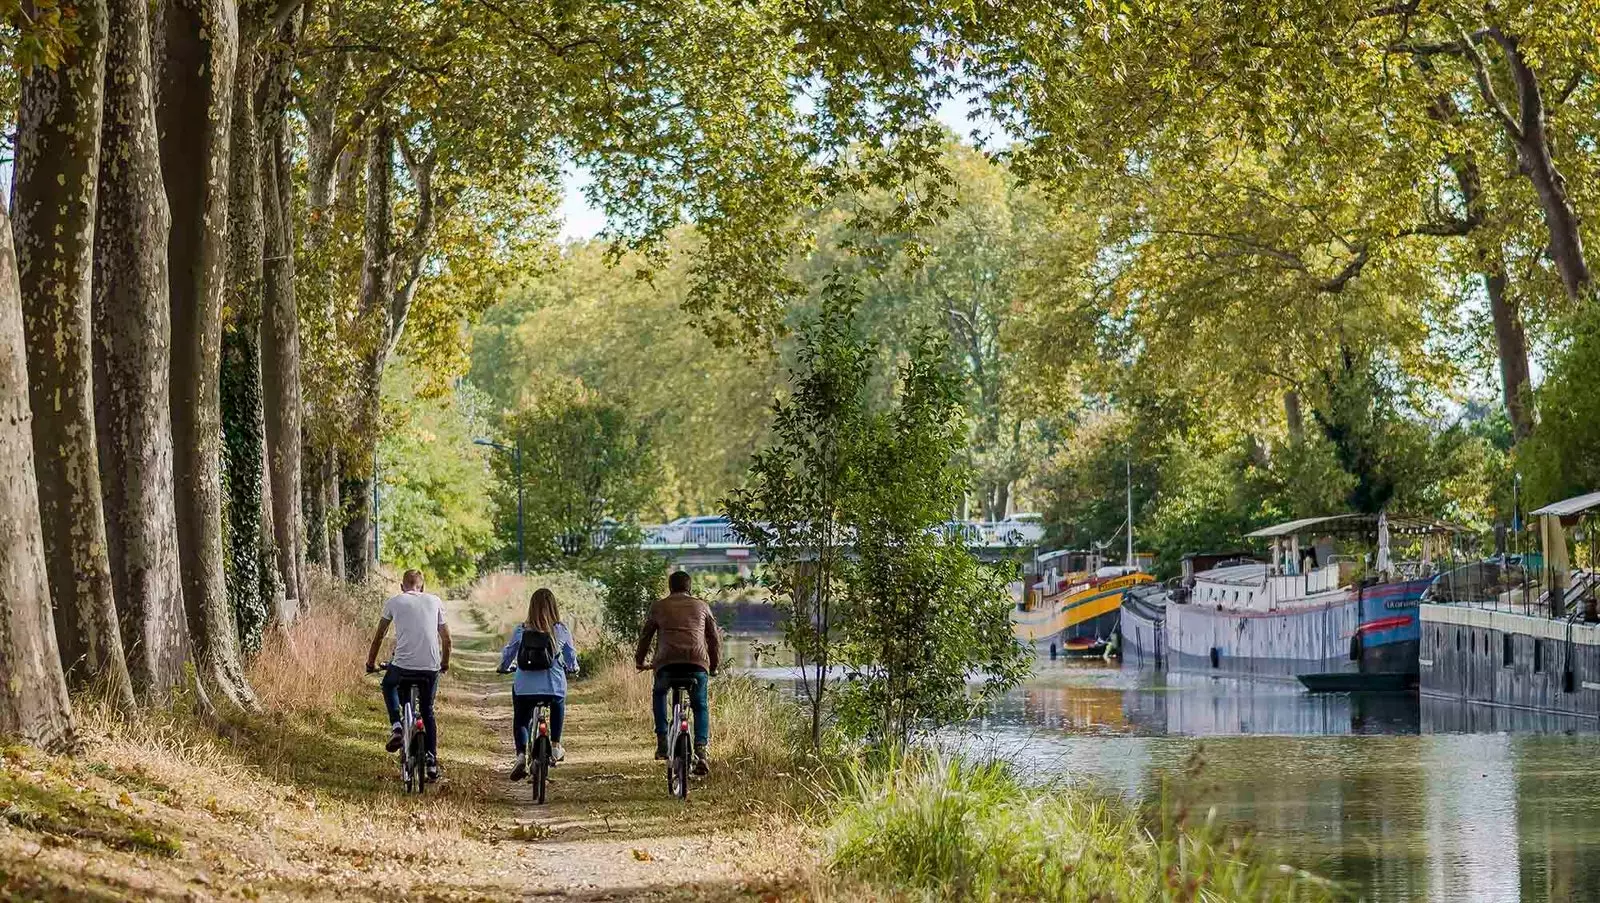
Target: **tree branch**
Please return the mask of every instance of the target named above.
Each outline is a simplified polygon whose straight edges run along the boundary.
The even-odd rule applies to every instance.
[[[1466,52],[1473,65],[1474,73],[1481,94],[1493,113],[1512,136],[1521,141],[1523,130],[1500,98],[1493,84],[1487,59],[1474,39],[1458,28]]]

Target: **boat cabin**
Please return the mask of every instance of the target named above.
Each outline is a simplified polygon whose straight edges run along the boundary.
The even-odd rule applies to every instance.
[[[1332,603],[1348,596],[1355,582],[1372,583],[1400,579],[1414,579],[1433,572],[1432,557],[1448,547],[1447,537],[1466,532],[1463,528],[1437,520],[1400,516],[1349,514],[1295,520],[1254,531],[1245,538],[1271,541],[1267,562],[1231,560],[1195,573],[1187,600],[1194,604],[1249,611],[1273,611],[1281,607]],[[1390,545],[1394,534],[1420,539],[1421,561],[1393,562]],[[1366,555],[1366,546],[1376,546],[1375,554]]]

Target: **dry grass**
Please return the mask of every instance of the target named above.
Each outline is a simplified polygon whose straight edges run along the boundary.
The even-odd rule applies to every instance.
[[[482,628],[493,634],[506,635],[526,617],[528,601],[533,591],[541,587],[549,587],[555,595],[564,623],[572,630],[575,644],[581,648],[600,641],[602,635],[601,592],[595,585],[569,572],[523,574],[497,573],[485,576],[474,585],[467,597],[471,605],[483,618]]]
[[[361,666],[383,603],[384,588],[376,583],[363,587],[335,586],[324,577],[313,580],[312,602],[293,625],[285,630],[269,632],[262,649],[249,668],[249,678],[267,712],[309,713],[334,711],[342,697],[358,690],[363,681]]]

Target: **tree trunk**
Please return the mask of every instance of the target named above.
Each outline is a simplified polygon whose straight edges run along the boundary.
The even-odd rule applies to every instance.
[[[183,601],[174,502],[172,433],[169,388],[171,341],[167,237],[170,220],[160,174],[149,42],[148,4],[143,0],[109,0],[110,44],[107,66],[94,277],[95,398],[109,555],[129,672],[136,692],[159,698],[183,683],[190,648]]]
[[[344,515],[341,487],[341,470],[337,450],[329,449],[324,456],[322,478],[327,493],[326,500],[327,518],[325,539],[328,551],[328,563],[330,574],[337,580],[347,580],[343,535]]]
[[[1499,255],[1485,254],[1484,282],[1489,301],[1501,374],[1504,402],[1515,442],[1519,442],[1531,435],[1534,427],[1534,412],[1532,406],[1530,370],[1526,338],[1517,302],[1508,291],[1509,280],[1503,259]]]
[[[73,745],[73,721],[52,614],[35,477],[23,323],[10,217],[0,204],[0,422],[6,426],[0,430],[0,736],[14,737],[32,746],[54,751]]]
[[[342,531],[343,548],[341,557],[344,567],[344,577],[350,582],[359,584],[367,580],[373,573],[373,561],[375,556],[372,514],[372,476],[370,471],[366,474],[347,478],[342,481],[341,492],[348,519]],[[371,468],[371,458],[366,467]]]
[[[1516,90],[1518,110],[1514,117],[1502,107],[1496,106],[1505,128],[1517,151],[1519,168],[1532,184],[1543,212],[1549,238],[1548,252],[1570,298],[1586,297],[1592,288],[1591,273],[1585,258],[1578,215],[1567,194],[1565,180],[1555,163],[1548,133],[1544,99],[1538,75],[1521,49],[1519,39],[1492,28],[1489,34],[1503,51]],[[1480,67],[1480,86],[1487,102],[1499,104],[1492,94],[1488,73]],[[1477,56],[1477,65],[1482,66],[1482,56]]]
[[[169,247],[173,333],[172,404],[177,521],[184,594],[199,675],[239,706],[255,705],[239,661],[238,639],[224,572],[220,454],[221,425],[219,380],[225,267],[231,98],[237,42],[236,10],[232,0],[170,0],[164,7],[158,119],[163,180],[172,217]]]
[[[67,676],[77,687],[104,681],[119,702],[131,703],[132,696],[121,640],[107,550],[94,415],[91,331],[93,250],[106,43],[106,10],[103,0],[69,4],[63,9],[77,25],[77,46],[70,48],[57,69],[38,66],[22,79],[15,170],[16,227],[15,248],[26,333],[38,504],[46,554],[56,642]]]
[[[1298,443],[1304,438],[1304,423],[1300,396],[1297,389],[1290,389],[1284,392],[1283,400],[1289,438],[1292,443]]]
[[[305,465],[302,470],[303,516],[306,537],[305,550],[306,569],[304,575],[308,580],[311,567],[326,568],[328,553],[326,534],[328,513],[327,508],[327,490],[322,478],[322,457],[312,445],[307,444],[302,447],[301,459]]]
[[[367,140],[366,198],[364,215],[363,268],[360,296],[366,367],[358,388],[361,398],[356,428],[363,453],[353,461],[346,460],[345,500],[349,516],[344,535],[347,574],[353,583],[365,580],[374,557],[373,510],[375,450],[379,428],[382,371],[391,336],[390,305],[393,295],[393,244],[391,232],[394,154],[394,134],[388,118],[379,117]]]
[[[265,480],[266,453],[261,338],[263,311],[264,231],[260,177],[261,145],[253,94],[260,70],[257,39],[246,29],[242,32],[232,95],[227,244],[227,302],[221,354],[221,398],[227,499],[225,506],[229,558],[228,583],[242,651],[249,656],[260,648],[264,629],[277,607],[277,555],[271,537],[270,489]]]
[[[305,546],[302,513],[302,442],[299,335],[299,320],[295,290],[294,243],[290,190],[291,167],[285,135],[289,68],[288,55],[279,53],[270,60],[262,110],[265,123],[261,162],[265,244],[263,347],[262,361],[268,470],[274,500],[273,523],[280,580],[291,603],[278,613],[280,622],[287,623],[294,618],[293,605],[302,604],[306,597],[304,588]]]

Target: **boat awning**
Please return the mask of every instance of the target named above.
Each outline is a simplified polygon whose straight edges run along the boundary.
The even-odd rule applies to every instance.
[[[1344,514],[1300,519],[1264,528],[1246,534],[1246,538],[1276,538],[1313,533],[1370,533],[1376,531],[1379,516],[1370,514]],[[1388,515],[1388,529],[1393,534],[1450,534],[1471,532],[1467,527],[1440,520],[1399,515]]]
[[[1549,504],[1531,512],[1531,516],[1545,516],[1550,515],[1566,518],[1583,514],[1600,507],[1600,492],[1593,492]]]

